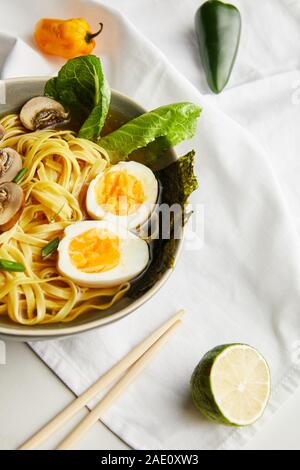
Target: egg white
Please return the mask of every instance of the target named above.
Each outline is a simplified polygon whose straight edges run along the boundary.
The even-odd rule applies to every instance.
[[[158,182],[153,172],[149,168],[142,164],[135,162],[121,162],[109,168],[108,172],[125,171],[130,175],[134,176],[141,184],[143,188],[145,197],[145,201],[134,213],[124,216],[120,216],[112,213],[105,210],[105,208],[97,202],[96,189],[97,184],[99,181],[105,174],[104,172],[100,173],[90,184],[87,192],[86,203],[87,211],[92,218],[100,220],[106,220],[112,222],[116,222],[125,226],[129,229],[133,229],[141,225],[147,221],[153,210],[158,197]]]
[[[147,266],[150,258],[148,246],[146,242],[127,230],[123,227],[118,227],[113,223],[106,221],[82,221],[69,226],[65,230],[65,235],[59,244],[58,249],[58,269],[61,274],[74,281],[77,285],[94,288],[98,288],[113,287],[129,281],[138,276]],[[71,260],[69,253],[70,244],[73,238],[93,228],[106,229],[119,237],[120,241],[120,250],[121,256],[119,264],[114,268],[104,272],[96,273],[85,273],[75,267]]]

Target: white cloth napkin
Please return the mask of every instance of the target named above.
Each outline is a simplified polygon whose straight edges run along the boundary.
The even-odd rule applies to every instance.
[[[200,213],[204,206],[204,243],[200,250],[203,226],[190,225],[189,234],[196,230],[193,241],[189,240],[173,275],[159,294],[136,312],[119,322],[80,336],[58,341],[31,344],[34,350],[76,394],[80,393],[151,331],[182,306],[189,311],[183,326],[140,377],[103,417],[103,422],[132,447],[138,449],[238,449],[299,385],[300,371],[292,359],[292,345],[300,336],[299,302],[300,298],[300,257],[299,236],[300,224],[297,145],[300,139],[295,126],[299,124],[299,109],[297,92],[300,57],[293,48],[299,43],[300,8],[297,2],[286,0],[260,0],[259,5],[250,0],[237,1],[244,17],[244,34],[238,62],[228,90],[218,97],[202,96],[208,91],[199,63],[193,31],[193,15],[199,1],[170,0],[158,1],[117,0],[103,2],[117,6],[131,17],[167,55],[170,62],[122,16],[96,2],[57,0],[38,3],[32,0],[1,1],[0,63],[3,77],[48,74],[57,70],[62,62],[40,56],[32,41],[32,30],[37,19],[47,16],[64,17],[83,16],[96,28],[98,18],[106,27],[95,52],[103,57],[106,74],[112,86],[135,99],[147,108],[182,100],[189,100],[199,104],[203,110],[196,139],[181,146],[180,153],[195,147],[197,154],[197,172],[201,188],[192,196],[192,202]],[[210,423],[200,416],[191,402],[189,380],[193,369],[206,351],[217,345],[231,342],[245,342],[257,347],[265,356],[271,368],[274,392],[264,418],[248,429],[230,429]],[[234,118],[239,124],[221,112],[218,106]]]

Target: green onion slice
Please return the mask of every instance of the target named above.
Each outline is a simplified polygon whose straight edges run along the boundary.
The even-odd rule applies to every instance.
[[[60,238],[57,237],[51,241],[42,249],[41,254],[43,259],[47,258],[49,256],[54,252],[56,251],[60,242]]]
[[[22,179],[24,175],[28,172],[28,168],[25,168],[25,167],[21,169],[17,174],[13,180],[14,183],[18,184]]]
[[[19,272],[23,272],[25,271],[25,267],[23,264],[15,262],[10,260],[0,259],[0,271]]]

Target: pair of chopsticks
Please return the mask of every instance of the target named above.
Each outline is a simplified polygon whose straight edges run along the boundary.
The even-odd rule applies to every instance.
[[[21,446],[18,450],[30,450],[34,449],[42,443],[74,416],[76,413],[82,409],[106,387],[114,381],[119,375],[124,374],[117,383],[113,386],[99,403],[92,410],[58,446],[56,450],[66,450],[71,448],[100,418],[103,413],[120,395],[134,380],[142,371],[156,353],[181,323],[181,318],[185,312],[181,310],[138,345],[126,356],[106,373],[95,383],[69,405],[44,427],[40,430]]]

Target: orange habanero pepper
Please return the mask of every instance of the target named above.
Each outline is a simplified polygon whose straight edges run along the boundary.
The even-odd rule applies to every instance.
[[[35,31],[35,39],[40,49],[45,53],[66,58],[73,58],[78,56],[87,55],[91,53],[95,46],[94,38],[100,34],[103,28],[103,24],[100,22],[100,29],[95,34],[91,33],[89,24],[82,18],[77,18],[66,20],[44,18],[37,23]]]

